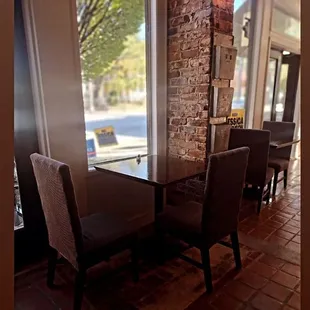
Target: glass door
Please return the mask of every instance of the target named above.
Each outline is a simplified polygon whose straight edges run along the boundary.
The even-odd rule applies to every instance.
[[[271,50],[268,66],[267,81],[265,91],[265,98],[264,111],[263,120],[266,121],[270,121],[274,119],[275,115],[276,105],[277,93],[278,81],[280,73],[281,67],[281,62],[282,54],[279,52],[275,50]]]
[[[270,54],[265,92],[265,99],[263,121],[285,121],[292,122],[294,119],[294,115],[296,96],[299,76],[300,60],[300,56],[286,51],[280,51],[272,49]]]

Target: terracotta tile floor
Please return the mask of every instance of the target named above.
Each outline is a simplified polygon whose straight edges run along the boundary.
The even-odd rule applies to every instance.
[[[239,228],[239,235],[243,268],[239,273],[234,270],[233,256],[230,250],[219,245],[214,246],[211,250],[211,262],[215,291],[210,295],[205,293],[202,271],[190,265],[177,257],[173,257],[161,266],[157,266],[152,260],[141,262],[141,280],[136,284],[132,283],[130,271],[125,267],[128,260],[128,253],[123,253],[110,261],[109,265],[103,264],[90,271],[89,278],[85,291],[83,310],[98,309],[111,309],[120,310],[124,309],[189,310],[210,309],[215,310],[252,309],[265,310],[282,309],[287,310],[300,309],[300,162],[296,160],[291,163],[287,190],[283,189],[282,182],[278,184],[277,195],[269,205],[263,207],[260,216],[255,215],[255,202],[244,201],[241,213],[241,220]],[[72,309],[73,284],[74,272],[66,262],[57,267],[56,282],[60,288],[52,291],[45,285],[46,261],[30,270],[26,270],[16,276],[15,289],[15,310],[27,310]],[[185,254],[199,260],[199,251],[195,249],[187,249]]]

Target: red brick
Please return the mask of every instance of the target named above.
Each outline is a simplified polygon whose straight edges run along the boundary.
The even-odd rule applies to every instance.
[[[262,291],[267,295],[268,295],[280,301],[280,302],[284,302],[291,294],[292,296],[293,291],[283,286],[273,282],[269,282],[263,289]]]
[[[276,229],[267,225],[265,223],[261,225],[257,228],[259,229],[266,232],[266,233],[273,234],[271,233],[275,232]]]
[[[292,220],[290,220],[287,224],[294,227],[300,228],[300,221]]]
[[[265,222],[265,225],[278,229],[284,225],[281,223],[276,222],[272,220],[269,220]]]
[[[282,238],[289,240],[291,240],[294,236],[294,234],[288,232],[280,229],[277,231],[276,231],[275,235]]]
[[[300,278],[300,266],[291,264],[290,263],[286,263],[282,268],[282,272],[283,271],[287,273],[296,277]]]
[[[211,304],[214,306],[219,310],[229,310],[227,309],[234,310],[238,310],[243,308],[243,304],[239,301],[225,294],[221,294],[223,295],[218,296],[214,302]]]
[[[277,215],[273,215],[275,216],[271,217],[271,220],[276,221],[276,222],[284,224],[288,222],[288,219],[284,217]]]
[[[289,241],[283,238],[278,237],[274,235],[270,236],[267,240],[272,243],[283,246],[285,246]]]
[[[285,246],[288,248],[293,251],[300,253],[301,249],[301,245],[292,241],[291,241]]]
[[[250,234],[249,232],[249,235],[262,240],[267,239],[270,234],[264,231],[259,229],[260,228],[258,228],[254,229]]]
[[[253,299],[251,304],[255,307],[255,309],[261,310],[265,310],[269,309],[276,310],[281,309],[282,305],[280,302],[264,294],[260,293]]]
[[[299,283],[299,279],[298,278],[288,274],[281,271],[279,271],[272,277],[272,281],[273,281],[279,284],[287,287],[291,289],[294,289],[297,285]]]
[[[301,309],[300,296],[299,294],[295,293],[294,293],[290,300],[289,299],[288,305],[298,310]]]
[[[265,255],[259,260],[262,262],[268,265],[276,268],[279,269],[285,264],[285,262],[273,256]]]
[[[286,208],[282,209],[282,212],[286,212],[284,213],[295,215],[298,211],[296,209],[289,207],[284,207]]]
[[[192,49],[194,50],[190,50],[182,51],[181,55],[183,59],[189,58],[193,58],[198,56],[199,52],[199,50],[197,49]]]
[[[292,234],[297,234],[300,230],[299,228],[288,225],[283,225],[281,229],[286,231],[289,232],[294,233]]]
[[[249,269],[257,274],[262,276],[266,278],[271,278],[277,271],[277,269],[267,265],[260,262],[255,262],[249,266]]]
[[[230,295],[235,298],[243,302],[244,302],[248,301],[251,296],[255,293],[255,290],[248,286],[238,281],[232,281],[226,288],[225,286],[225,291]]]
[[[260,289],[267,284],[268,280],[267,279],[248,270],[245,270],[237,277],[239,281],[244,282],[242,283],[246,284],[255,289]]]

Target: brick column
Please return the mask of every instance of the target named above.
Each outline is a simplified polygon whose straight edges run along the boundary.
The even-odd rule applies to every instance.
[[[232,33],[233,25],[233,0],[168,0],[168,108],[168,156],[176,156],[184,159],[205,162],[207,152],[210,148],[210,113],[212,86],[229,87],[229,81],[213,80],[212,67],[215,45],[222,45],[231,46],[233,41]]]
[[[222,147],[226,145],[229,131],[229,127],[226,123],[226,117],[214,118],[212,113],[213,87],[229,87],[230,80],[214,79],[215,47],[219,45],[229,47],[233,46],[233,8],[234,0],[168,0],[168,155],[188,160],[205,162],[207,154],[211,148],[212,141],[211,132],[211,124],[223,124],[216,127],[220,133],[220,139]],[[179,190],[198,197],[204,186],[203,182],[192,180],[178,186]]]

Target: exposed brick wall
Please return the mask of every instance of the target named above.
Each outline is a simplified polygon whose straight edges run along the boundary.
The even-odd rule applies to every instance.
[[[209,138],[210,125],[211,87],[228,87],[231,83],[227,80],[215,80],[212,76],[213,50],[216,45],[232,46],[233,42],[233,10],[234,0],[168,0],[168,102],[168,155],[190,160],[205,162],[210,143]],[[199,199],[203,191],[204,183],[196,180],[191,180],[178,185],[178,189]]]
[[[207,153],[210,103],[211,97],[211,85],[220,84],[226,85],[225,81],[212,81],[212,53],[215,42],[226,41],[232,43],[233,15],[233,0],[168,0],[168,124],[168,155],[190,160],[205,161]]]
[[[211,71],[211,27],[210,23],[211,13],[211,1],[197,0],[169,0],[168,25],[168,134],[168,151],[170,156],[177,156],[186,159],[204,161],[206,157],[206,150],[208,117]]]

